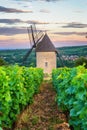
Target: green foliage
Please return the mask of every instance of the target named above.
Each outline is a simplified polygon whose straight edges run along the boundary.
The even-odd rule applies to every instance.
[[[43,71],[42,69],[34,68],[20,67],[16,65],[14,66],[4,67],[0,67],[0,123],[1,121],[0,125],[3,129],[3,127],[7,128],[11,128],[11,127],[13,123],[16,119],[18,114],[25,108],[25,106],[31,103],[33,99],[33,95],[37,92],[39,91],[39,87],[42,81],[43,77]]]
[[[87,59],[83,57],[78,58],[75,62],[76,67],[77,66],[85,64],[86,69],[87,67]]]
[[[62,68],[53,70],[52,76],[53,80],[53,84],[57,92],[57,96],[56,99],[60,108],[64,111],[68,110],[70,114],[69,121],[70,125],[73,125],[74,129],[75,130],[86,130],[87,128],[87,68],[86,70],[84,66],[78,66],[80,67],[69,69],[71,68]]]
[[[85,56],[87,55],[87,46],[78,46],[80,47],[76,46],[72,46],[70,47],[62,47],[58,48],[57,47],[58,51],[59,49],[63,56],[64,55],[70,55],[68,56],[72,55]]]
[[[16,62],[18,65],[22,65],[24,55],[30,50],[28,49],[17,49],[13,50],[0,50],[0,56],[4,58],[6,62],[8,62],[10,64],[14,65]],[[32,67],[30,66],[35,67],[36,65],[36,60],[35,51],[34,49],[27,59],[24,65],[28,67]]]
[[[0,66],[7,65],[6,61],[2,58],[0,58]]]

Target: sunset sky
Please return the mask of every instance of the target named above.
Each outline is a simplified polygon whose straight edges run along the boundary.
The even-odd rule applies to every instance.
[[[27,31],[27,27],[28,27],[32,24],[36,24],[37,29],[40,30],[46,31],[48,34],[48,35],[55,46],[59,47],[66,46],[74,46],[87,45],[87,37],[86,39],[87,31],[87,0],[0,0],[0,49],[11,49],[24,48],[28,48],[30,47],[29,42]]]

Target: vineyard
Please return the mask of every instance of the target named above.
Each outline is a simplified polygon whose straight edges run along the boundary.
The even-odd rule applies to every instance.
[[[68,113],[68,117],[69,123],[72,127],[73,125],[74,130],[86,130],[87,128],[87,69],[84,68],[84,66],[80,66],[76,68],[62,68],[53,70],[53,71],[52,75],[54,88],[56,89],[57,95],[56,100],[58,104],[58,107],[67,113]]]
[[[31,112],[31,118],[27,113],[27,121],[26,123],[28,128],[32,128],[36,129],[40,127],[40,129],[45,128],[45,126],[47,130],[48,126],[50,129],[53,128],[53,130],[55,130],[59,128],[58,122],[59,123],[63,122],[61,123],[66,122],[65,114],[71,127],[75,130],[86,130],[87,128],[87,70],[84,66],[80,66],[73,68],[67,68],[67,67],[55,69],[52,72],[52,82],[48,83],[44,81],[44,85],[40,86],[43,80],[43,70],[38,68],[34,68],[30,67],[30,68],[24,66],[20,67],[17,65],[13,65],[15,66],[6,66],[0,67],[0,130],[5,129],[12,129],[13,125],[14,122],[18,119],[18,115],[24,110],[26,106],[30,106],[31,102],[32,103]],[[26,128],[23,125],[17,126],[17,128],[21,129],[21,127]],[[56,96],[57,108],[54,99]],[[66,130],[70,130],[68,126],[67,126]],[[37,94],[35,99],[33,95]],[[35,104],[33,103],[33,99],[35,100]],[[54,88],[56,90],[56,94],[54,90]]]
[[[13,123],[16,119],[18,115],[25,107],[33,101],[33,95],[39,91],[39,87],[43,79],[43,73],[42,69],[33,68],[21,67],[20,67],[16,65],[14,66],[4,67],[0,67],[0,130],[2,130],[2,128],[11,128]]]

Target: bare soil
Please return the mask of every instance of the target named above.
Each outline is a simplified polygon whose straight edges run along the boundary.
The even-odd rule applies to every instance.
[[[57,105],[55,101],[55,98],[56,94],[54,90],[53,91],[52,83],[48,81],[44,81],[41,86],[40,89],[40,90],[39,94],[35,95],[34,100],[34,102],[25,109],[23,113],[19,116],[17,122],[16,122],[14,130],[70,130],[69,125],[67,122],[66,115],[60,110],[59,110]]]

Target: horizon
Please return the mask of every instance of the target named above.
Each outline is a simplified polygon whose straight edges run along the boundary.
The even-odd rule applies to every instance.
[[[0,48],[0,51],[4,51],[17,50],[27,50],[31,48],[5,48],[7,49],[3,48]],[[72,45],[74,46],[68,46],[56,47],[54,48],[68,48],[77,47],[75,48],[80,47],[87,47],[87,45],[74,45],[76,46]],[[34,49],[35,49],[35,48],[34,47]]]
[[[28,35],[27,32],[27,27],[28,27],[32,24],[36,24],[37,29],[45,32],[46,31],[51,40],[55,47],[74,46],[83,46],[87,45],[87,1],[85,0],[84,1],[80,0],[69,0],[71,1],[65,0],[19,0],[1,0],[0,11],[0,50],[3,49],[21,49],[26,48],[26,49],[30,48]]]

